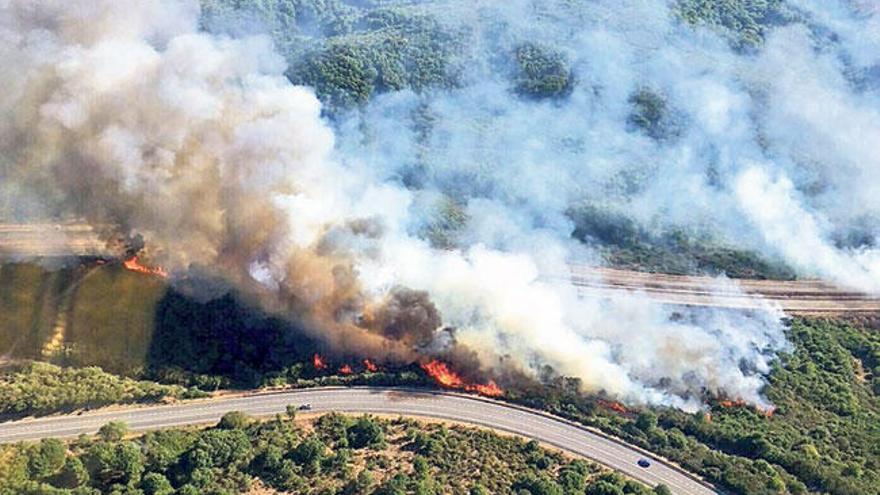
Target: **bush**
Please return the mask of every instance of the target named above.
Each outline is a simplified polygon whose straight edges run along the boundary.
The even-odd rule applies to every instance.
[[[99,407],[107,405],[158,401],[165,397],[196,397],[204,394],[191,393],[182,387],[156,384],[152,382],[131,380],[107,373],[97,367],[75,368],[63,368],[48,363],[32,362],[19,367],[8,368],[0,377],[0,414],[22,415],[41,415],[69,411],[83,407]]]
[[[251,418],[247,415],[238,411],[232,411],[223,415],[216,428],[229,430],[234,429],[238,429],[238,430],[246,428],[251,422]]]

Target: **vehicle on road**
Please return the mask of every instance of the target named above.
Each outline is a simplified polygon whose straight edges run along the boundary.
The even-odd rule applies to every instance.
[[[649,460],[645,458],[640,458],[637,462],[638,465],[643,468],[647,468],[651,466],[651,464]]]
[[[301,410],[311,410],[312,408],[312,407],[310,403],[306,403],[299,406],[300,411]]]

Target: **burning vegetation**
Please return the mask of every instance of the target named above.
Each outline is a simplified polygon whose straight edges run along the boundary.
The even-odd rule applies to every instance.
[[[495,382],[491,380],[484,384],[473,383],[469,383],[463,378],[449,367],[446,363],[436,360],[432,360],[421,365],[422,369],[438,383],[441,387],[472,392],[491,397],[497,397],[503,395],[504,391]]]
[[[768,417],[772,417],[775,411],[775,406],[767,406],[763,407],[758,405],[753,405],[744,400],[740,399],[735,400],[725,399],[717,402],[717,405],[724,409],[739,408],[748,408],[755,407],[753,408]]]
[[[123,266],[128,270],[149,275],[156,276],[163,278],[167,278],[169,273],[160,267],[151,267],[141,263],[137,255],[127,258],[123,263]]]
[[[326,370],[328,367],[323,357],[316,353],[315,353],[312,360],[313,365],[316,370]]]

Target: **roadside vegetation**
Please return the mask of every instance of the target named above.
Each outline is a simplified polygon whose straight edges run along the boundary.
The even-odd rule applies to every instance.
[[[579,384],[575,379],[559,378],[530,390],[509,391],[508,399],[545,410],[597,428],[664,456],[736,494],[804,494],[865,495],[880,494],[880,332],[840,321],[814,319],[795,319],[788,333],[794,349],[775,363],[764,394],[775,407],[771,415],[746,405],[712,398],[710,410],[691,414],[672,409],[616,411],[600,398],[577,394]]]
[[[108,373],[96,367],[76,368],[63,368],[47,363],[31,362],[24,364],[8,366],[0,372],[0,416],[15,417],[69,412],[84,408],[95,408],[116,404],[128,404],[203,397],[209,395],[196,389],[189,389],[175,385],[164,385],[153,382],[133,380]]]
[[[411,494],[528,494],[533,495],[670,493],[662,487],[654,491],[587,461],[572,458],[520,439],[473,428],[418,422],[406,419],[389,420],[366,416],[355,418],[333,414],[306,421],[293,421],[295,409],[288,414],[262,423],[237,412],[228,412],[216,426],[205,429],[181,429],[152,432],[134,438],[126,435],[125,424],[113,423],[104,426],[96,437],[82,437],[68,444],[55,439],[0,447],[0,494],[90,494],[167,495],[261,493],[406,495]]]

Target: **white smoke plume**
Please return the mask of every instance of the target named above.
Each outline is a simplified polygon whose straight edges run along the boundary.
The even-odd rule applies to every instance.
[[[193,0],[8,0],[0,5],[0,82],[6,90],[0,97],[0,206],[19,217],[71,214],[145,235],[150,256],[181,279],[196,269],[222,275],[242,291],[259,295],[267,308],[296,319],[340,349],[393,359],[413,359],[413,338],[388,337],[374,322],[394,320],[387,310],[407,300],[424,309],[407,313],[422,325],[437,325],[431,305],[458,341],[477,353],[485,370],[504,365],[537,375],[543,365],[582,380],[586,391],[602,390],[625,401],[696,408],[708,392],[764,404],[760,394],[771,359],[786,345],[778,313],[671,308],[647,303],[644,297],[597,298],[540,275],[566,272],[568,262],[596,262],[595,252],[571,239],[570,205],[584,199],[614,206],[660,231],[677,225],[709,233],[735,245],[782,257],[804,275],[821,275],[864,290],[878,290],[876,237],[878,156],[870,147],[880,133],[876,89],[855,89],[840,57],[861,68],[878,63],[877,39],[858,38],[859,26],[876,27],[875,13],[855,12],[842,1],[824,22],[807,1],[799,7],[806,17],[841,28],[842,42],[826,42],[801,24],[773,29],[757,53],[741,53],[711,31],[682,26],[665,2],[447,2],[440,8],[446,21],[471,35],[461,88],[385,94],[331,124],[321,117],[321,105],[311,89],[291,85],[268,36],[220,36],[199,30],[199,7]],[[499,69],[491,53],[509,53],[522,40],[553,46],[566,56],[576,83],[562,100],[535,101],[514,94],[507,69]],[[631,94],[650,87],[667,97],[670,118],[664,135],[651,136],[630,127]],[[452,198],[466,219],[451,246],[435,247],[421,234],[431,223],[436,205]],[[850,247],[836,240],[865,224],[873,240]],[[416,111],[429,112],[432,124],[428,135],[411,125]],[[400,179],[418,165],[421,186],[408,188]]]

